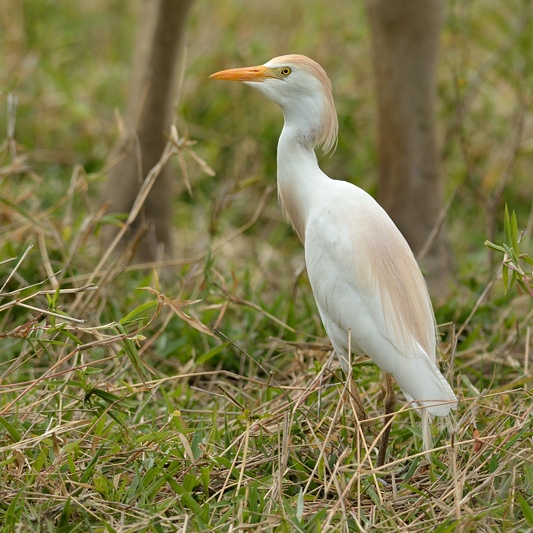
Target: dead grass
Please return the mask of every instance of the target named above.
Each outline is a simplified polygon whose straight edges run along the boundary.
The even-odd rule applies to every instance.
[[[208,293],[203,288],[210,277],[220,283],[226,276],[214,269],[207,275],[203,255],[185,266],[188,273],[177,300],[161,295],[156,275],[133,275],[126,283],[152,285],[120,302],[123,261],[107,253],[86,276],[70,275],[91,260],[86,247],[88,228],[101,224],[102,212],[89,213],[73,224],[67,241],[59,234],[53,220],[66,218],[80,191],[90,189],[92,181],[79,175],[67,196],[48,211],[28,217],[22,205],[26,199],[5,198],[10,223],[1,236],[7,244],[10,235],[19,233],[39,244],[22,248],[19,256],[3,261],[0,402],[3,521],[7,529],[60,527],[117,531],[150,530],[242,529],[347,531],[351,530],[408,531],[525,531],[531,523],[532,378],[524,371],[528,361],[530,312],[511,329],[504,328],[505,318],[529,303],[522,296],[509,300],[493,330],[501,329],[501,356],[492,357],[482,343],[474,341],[468,349],[456,351],[458,342],[490,295],[483,292],[459,330],[449,336],[443,350],[450,372],[457,378],[460,406],[449,427],[436,428],[430,462],[421,451],[420,419],[407,405],[399,408],[393,424],[391,457],[385,468],[375,468],[376,448],[382,423],[382,392],[376,368],[362,360],[353,372],[364,392],[369,421],[359,424],[352,389],[356,385],[331,367],[329,345],[297,341],[289,344],[265,333],[265,321],[281,333],[306,338],[299,322],[279,320],[277,313],[227,290]],[[226,324],[237,316],[249,327],[238,339],[223,333]],[[184,336],[175,361],[164,356],[164,342]],[[492,381],[480,390],[475,379],[479,367],[492,369]],[[224,355],[240,359],[238,369],[230,371]],[[58,251],[65,258],[65,271],[57,270]],[[122,313],[110,320],[109,306]],[[265,357],[265,352],[277,354],[280,360]],[[243,230],[258,220],[256,215]]]

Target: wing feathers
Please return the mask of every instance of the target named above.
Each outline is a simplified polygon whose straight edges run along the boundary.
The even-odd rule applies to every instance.
[[[360,189],[343,187],[342,198],[352,197],[353,203],[346,208],[336,209],[328,206],[347,205],[338,198],[331,199],[326,209],[308,221],[305,231],[307,266],[312,287],[326,330],[340,356],[347,356],[347,335],[351,331],[351,346],[357,354],[363,351],[385,371],[392,374],[405,394],[419,406],[427,407],[429,412],[441,416],[449,412],[451,404],[428,405],[435,402],[453,402],[457,399],[436,365],[436,329],[434,315],[426,284],[409,246],[395,225],[375,201]]]
[[[400,350],[408,353],[414,350],[417,342],[431,358],[435,360],[436,330],[433,311],[426,284],[415,259],[407,243],[399,231],[391,223],[391,227],[378,229],[376,237],[368,240],[366,244],[365,257],[366,270],[364,277],[379,292],[385,320],[391,336]]]

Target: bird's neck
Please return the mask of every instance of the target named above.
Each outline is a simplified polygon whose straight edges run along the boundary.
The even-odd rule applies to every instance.
[[[297,233],[303,244],[305,240],[305,226],[308,219],[310,210],[315,200],[319,198],[325,184],[329,179],[319,168],[313,145],[306,142],[309,137],[303,132],[286,121],[278,145],[278,154],[277,158],[278,168],[277,178],[279,199],[283,209]]]

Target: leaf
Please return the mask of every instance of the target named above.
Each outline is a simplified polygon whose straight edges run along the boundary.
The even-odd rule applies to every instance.
[[[525,499],[521,494],[517,494],[517,499],[519,503],[523,513],[524,517],[529,525],[533,527],[533,509],[531,506]]]
[[[185,186],[190,197],[193,195],[192,190],[188,176],[187,166],[182,151],[178,152],[177,157],[182,176]]]
[[[509,282],[508,277],[509,269],[505,263],[502,266],[502,279],[504,287],[504,293],[506,294],[508,290],[509,286]]]
[[[517,258],[520,252],[518,244],[518,225],[517,220],[516,213],[514,209],[510,215],[507,204],[505,206],[504,223],[504,227],[506,242],[509,247],[516,253]]]
[[[16,531],[15,526],[19,520],[21,515],[24,508],[24,503],[19,504],[19,500],[24,493],[23,489],[22,490],[15,491],[15,495],[13,499],[3,514],[5,528],[1,531]]]
[[[512,240],[511,225],[509,213],[507,203],[505,204],[504,219],[504,230],[506,243],[512,243]]]
[[[83,343],[79,338],[65,328],[65,324],[61,324],[62,327],[57,329],[61,329],[62,334],[64,335],[71,340],[77,345],[82,345]]]
[[[136,308],[120,320],[120,324],[125,324],[133,321],[140,315],[144,315],[146,311],[150,310],[158,305],[158,300],[152,300],[141,305]]]
[[[200,157],[193,150],[189,148],[188,151],[190,155],[196,162],[202,171],[206,174],[211,177],[214,177],[216,174],[214,170]]]
[[[202,300],[173,300],[162,294],[150,287],[145,287],[144,289],[157,295],[159,299],[165,305],[169,305],[176,315],[193,328],[201,332],[209,335],[215,338],[217,338],[215,334],[207,326],[197,319],[185,313],[181,308],[195,304]]]
[[[518,266],[518,262],[519,258],[515,250],[511,247],[504,243],[503,246],[507,255],[509,259],[504,260],[507,263],[511,263]]]
[[[190,326],[199,331],[215,338],[217,338],[213,332],[204,324],[196,318],[191,316],[184,312],[182,308],[198,302],[202,300],[186,301],[172,300],[164,295],[160,295],[166,305],[167,305],[173,310],[176,315]]]
[[[505,249],[501,246],[495,244],[488,240],[487,239],[484,243],[485,246],[495,251],[497,251],[501,253],[505,253]]]
[[[183,504],[191,510],[196,516],[201,518],[204,513],[204,511],[200,505],[196,501],[184,488],[181,484],[177,483],[172,477],[165,473],[164,472],[164,476],[167,482],[174,491],[179,495],[181,500]]]
[[[510,224],[511,236],[511,244],[518,256],[520,251],[520,249],[519,251],[518,240],[518,227],[516,213],[513,209],[511,216]]]
[[[520,258],[530,265],[533,265],[533,258],[530,257],[526,254],[522,254],[521,253]]]
[[[227,347],[229,343],[225,342],[217,346],[205,353],[200,356],[199,355],[196,359],[197,364],[202,365],[206,364],[206,363],[223,350]]]
[[[107,403],[110,404],[118,403],[120,401],[120,397],[101,389],[93,388],[88,391],[86,395],[87,400],[91,395],[95,395],[99,397]]]
[[[94,455],[86,467],[84,472],[81,478],[80,483],[87,484],[93,473],[95,467],[99,459],[102,454],[106,449],[104,441]]]
[[[300,491],[297,498],[296,515],[296,516],[300,522],[301,521],[303,517],[304,511],[304,495],[303,490],[300,490]]]
[[[64,506],[60,516],[59,523],[59,528],[67,528],[69,525],[69,519],[71,512],[71,500],[72,499],[68,498]]]
[[[5,419],[2,417],[0,417],[0,424],[2,424],[8,432],[10,435],[13,441],[18,442],[20,441],[22,437],[18,430],[11,424]]]
[[[134,342],[127,337],[127,333],[122,324],[117,324],[117,330],[126,337],[122,341],[122,348],[128,357],[132,365],[143,382],[148,378],[148,374],[145,369],[144,364],[139,354]]]
[[[195,457],[193,453],[190,445],[186,437],[182,433],[178,433],[178,436],[184,449],[184,455],[194,464],[196,461]]]

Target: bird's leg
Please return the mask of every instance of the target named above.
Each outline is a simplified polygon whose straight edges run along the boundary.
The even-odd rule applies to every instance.
[[[352,355],[351,334],[351,328],[348,331],[348,358],[347,365],[350,371],[347,373],[348,383],[348,390],[352,399],[353,399],[356,405],[356,416],[359,423],[363,422],[367,420],[367,416],[363,406],[362,401],[360,397],[358,388],[353,377]],[[341,358],[345,358],[342,355]]]
[[[385,414],[384,421],[385,425],[381,439],[379,450],[377,463],[376,466],[381,468],[385,463],[386,453],[392,421],[392,418],[396,401],[393,379],[390,374],[386,374]]]
[[[357,418],[360,423],[366,421],[368,418],[364,409],[357,385],[354,379],[352,374],[350,373],[347,377],[349,381],[348,386],[348,391],[355,404],[356,410],[356,414]]]

